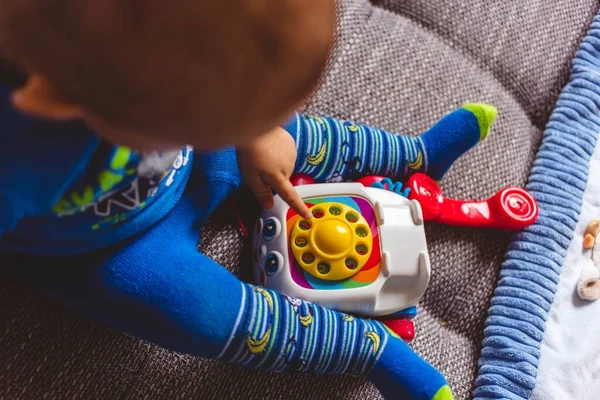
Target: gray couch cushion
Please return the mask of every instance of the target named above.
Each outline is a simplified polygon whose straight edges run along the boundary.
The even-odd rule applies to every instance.
[[[516,99],[536,126],[542,128],[546,121],[560,91],[566,82],[572,58],[599,6],[599,1],[587,0],[566,2],[562,0],[496,1],[467,0],[463,1],[447,0],[436,1],[420,0],[376,0],[377,4],[407,17],[444,39],[451,47],[465,55],[481,68],[493,74],[501,85]]]
[[[595,1],[584,0],[577,5],[535,0],[527,2],[528,9],[516,2],[459,1],[391,0],[381,2],[389,11],[371,6],[366,0],[346,0],[342,5],[338,45],[322,87],[306,110],[359,120],[404,134],[418,134],[448,112],[468,101],[485,101],[498,106],[500,114],[491,137],[457,162],[442,184],[446,194],[462,198],[488,196],[507,184],[524,184],[548,114],[566,78],[571,56],[598,6]],[[225,364],[174,354],[83,320],[9,282],[0,283],[0,392],[11,398],[147,398],[269,398],[304,399],[308,398],[357,399],[380,398],[376,390],[363,379],[267,374],[239,369]],[[510,234],[430,225],[427,230],[435,276],[421,306],[414,348],[447,375],[459,399],[468,399],[473,383],[487,305],[492,294],[501,260],[509,242]],[[247,278],[248,265],[243,242],[229,214],[216,215],[204,231],[200,248],[226,266]]]

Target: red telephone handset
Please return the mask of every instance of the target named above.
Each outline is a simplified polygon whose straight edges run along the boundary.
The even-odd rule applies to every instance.
[[[539,213],[538,205],[532,195],[524,189],[513,187],[503,189],[490,198],[484,201],[463,201],[444,197],[438,184],[430,177],[422,173],[415,173],[407,182],[405,188],[410,188],[409,199],[416,200],[420,203],[425,220],[449,225],[482,228],[492,228],[512,230],[520,230],[532,224],[537,220]],[[366,176],[356,181],[367,187],[384,180],[382,176]],[[295,186],[315,183],[312,179],[305,175],[293,175],[292,182]]]
[[[430,177],[421,173],[416,173],[408,180],[407,185],[410,189],[409,199],[414,199],[420,202],[425,220],[451,225],[459,226],[516,230],[522,229],[532,224],[537,220],[539,213],[538,205],[532,195],[524,189],[513,187],[503,189],[490,198],[484,201],[463,201],[444,197],[438,184]]]

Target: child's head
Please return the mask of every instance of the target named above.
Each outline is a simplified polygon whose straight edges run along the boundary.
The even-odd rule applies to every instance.
[[[188,144],[207,149],[240,143],[279,124],[312,90],[324,68],[333,37],[335,6],[333,0],[235,0],[225,1],[181,0],[170,2],[154,0],[0,0],[0,55],[23,69],[29,76],[28,83],[14,93],[14,103],[24,111],[54,118],[82,117],[102,135],[117,142],[138,147],[155,147]]]

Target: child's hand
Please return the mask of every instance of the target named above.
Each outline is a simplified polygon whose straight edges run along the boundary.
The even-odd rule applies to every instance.
[[[274,206],[273,189],[292,209],[305,218],[311,218],[310,212],[289,180],[297,158],[295,143],[291,135],[281,128],[276,128],[268,133],[253,140],[249,143],[237,149],[238,165],[246,183],[252,191],[263,208],[268,210]]]

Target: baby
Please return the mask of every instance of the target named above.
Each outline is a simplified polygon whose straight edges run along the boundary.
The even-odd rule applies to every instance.
[[[439,180],[457,158],[487,136],[496,114],[492,106],[472,103],[452,112],[419,138],[402,137],[359,124],[292,112],[312,91],[326,63],[334,31],[335,5],[329,0],[238,0],[226,2],[181,1],[173,2],[119,0],[85,1],[0,0],[0,194],[0,265],[50,297],[72,309],[109,326],[184,353],[223,360],[262,370],[362,375],[372,381],[386,398],[441,400],[453,398],[444,378],[380,322],[354,318],[242,282],[197,250],[199,231],[211,212],[245,180],[264,208],[272,207],[274,190],[296,211],[310,219],[308,210],[288,180],[292,173],[307,173],[319,182],[347,180],[370,173],[402,179],[419,170]]]

